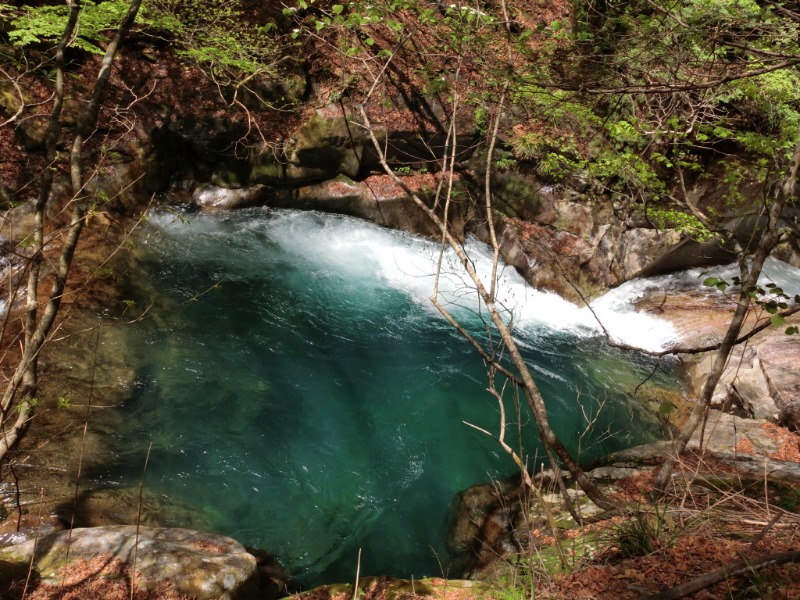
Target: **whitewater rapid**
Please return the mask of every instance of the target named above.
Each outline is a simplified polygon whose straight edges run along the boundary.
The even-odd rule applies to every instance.
[[[332,218],[328,215],[323,219],[313,213],[279,212],[269,221],[270,237],[292,253],[303,254],[351,276],[366,279],[376,277],[395,289],[402,291],[419,304],[434,309],[430,301],[436,281],[435,273],[441,257],[442,267],[438,284],[441,302],[456,315],[465,318],[485,316],[474,285],[452,250],[441,251],[441,246],[433,241],[346,217]],[[633,301],[639,298],[642,287],[635,285],[620,287],[591,302],[591,309],[579,306],[555,294],[531,287],[515,269],[500,262],[495,298],[521,337],[534,336],[543,329],[566,332],[582,337],[603,335],[598,318],[614,340],[648,350],[661,350],[676,339],[676,332],[668,322],[634,309]],[[473,238],[466,240],[465,249],[484,285],[488,288],[492,270],[492,256],[489,247]]]
[[[269,219],[260,218],[236,225],[240,233],[262,234],[289,254],[334,270],[345,278],[360,282],[367,288],[381,284],[404,293],[415,302],[431,311],[436,311],[430,301],[436,284],[437,265],[441,264],[438,286],[440,302],[457,317],[468,320],[486,318],[486,310],[479,301],[476,289],[454,252],[428,239],[385,228],[351,217],[300,211],[269,209]],[[544,331],[569,333],[580,338],[603,336],[605,330],[614,341],[649,351],[658,351],[670,347],[677,339],[676,330],[669,322],[635,308],[636,302],[649,295],[667,290],[674,292],[700,288],[705,277],[711,275],[729,280],[736,274],[735,266],[689,270],[675,274],[632,280],[591,301],[589,306],[580,306],[550,292],[531,287],[516,270],[500,262],[495,299],[523,343]],[[780,261],[770,258],[765,265],[762,283],[773,282],[787,290],[800,290],[800,271]],[[471,237],[465,244],[465,249],[485,287],[489,287],[492,269],[492,256],[489,247]],[[182,220],[168,214],[154,213],[152,220],[159,227],[173,229],[188,226]],[[209,236],[219,235],[218,226],[210,219],[207,225]],[[204,228],[202,221],[208,216],[194,216],[193,229]],[[262,217],[265,209],[253,209]]]

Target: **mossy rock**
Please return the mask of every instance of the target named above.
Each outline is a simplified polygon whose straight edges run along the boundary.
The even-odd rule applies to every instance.
[[[286,109],[298,105],[308,96],[310,88],[309,81],[302,73],[289,73],[279,77],[267,76],[258,77],[248,81],[247,85],[239,88],[237,97],[247,108],[255,110],[260,109],[266,106],[279,109]],[[228,93],[232,96],[232,88]]]
[[[287,179],[286,166],[269,157],[264,159],[254,158],[250,160],[250,170],[248,179],[251,183],[258,184],[271,184],[282,183]]]
[[[317,172],[319,179],[335,176],[338,172],[355,178],[360,170],[364,144],[369,141],[362,129],[351,122],[349,118],[343,115],[337,116],[325,116],[317,112],[295,132],[292,142],[286,147],[286,155],[290,164],[298,170],[292,178],[308,178],[308,173],[303,173],[310,170]]]

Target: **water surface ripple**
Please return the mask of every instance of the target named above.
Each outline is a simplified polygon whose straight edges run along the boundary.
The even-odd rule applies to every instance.
[[[303,212],[256,209],[221,215],[155,213],[140,237],[132,294],[141,307],[153,303],[153,313],[217,286],[179,309],[158,314],[131,329],[129,343],[138,374],[135,396],[124,406],[127,429],[114,436],[115,457],[96,480],[113,486],[137,484],[148,443],[154,442],[147,475],[148,489],[185,501],[205,513],[218,530],[251,546],[268,548],[304,585],[352,579],[359,547],[363,549],[362,573],[415,577],[439,574],[447,559],[443,536],[448,508],[455,493],[473,484],[513,473],[514,466],[491,439],[464,425],[464,420],[496,432],[498,407],[487,391],[482,362],[429,304],[437,244],[346,217]],[[593,456],[659,437],[659,426],[628,394],[653,368],[648,359],[607,348],[586,310],[527,287],[509,268],[502,275],[503,303],[515,315],[517,334],[548,403],[555,428],[570,448]],[[659,347],[672,333],[667,325],[621,306],[603,308],[617,336]],[[456,312],[478,335],[482,330],[480,305],[457,269],[441,283]],[[524,412],[520,415],[526,454],[542,455],[533,428]],[[604,404],[595,432],[583,438],[582,404],[589,413]],[[487,269],[485,250],[471,242],[470,249],[481,271]],[[661,368],[653,381],[669,387],[676,375]]]

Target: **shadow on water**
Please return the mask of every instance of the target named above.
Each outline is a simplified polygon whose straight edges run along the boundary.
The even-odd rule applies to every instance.
[[[496,432],[498,421],[497,403],[485,390],[485,369],[472,350],[428,306],[435,246],[419,239],[346,218],[294,212],[257,210],[217,216],[198,215],[187,222],[156,214],[141,238],[130,292],[140,306],[180,303],[215,285],[219,287],[178,309],[141,322],[127,333],[127,349],[137,373],[133,397],[121,408],[125,428],[106,433],[111,458],[87,475],[97,487],[134,489],[138,484],[148,444],[154,444],[146,477],[148,493],[172,502],[172,522],[199,523],[251,546],[271,550],[303,586],[351,579],[360,547],[363,574],[389,574],[401,577],[441,575],[447,563],[444,526],[454,494],[476,483],[514,473],[514,465],[493,440],[464,425],[466,421]],[[547,314],[545,321],[521,326],[520,339],[549,405],[554,426],[567,445],[586,459],[663,436],[660,423],[629,394],[653,369],[647,360],[607,348],[595,334],[553,325],[572,316]],[[542,452],[525,409],[517,416],[510,404],[509,442],[518,446],[520,430],[526,455],[537,458]],[[482,322],[473,315],[470,295],[455,278],[448,284],[452,299],[467,307],[459,312],[479,334]],[[675,373],[666,363],[647,385],[676,390]],[[585,433],[585,417],[602,408],[592,431]],[[520,295],[528,293],[517,279],[508,279]]]

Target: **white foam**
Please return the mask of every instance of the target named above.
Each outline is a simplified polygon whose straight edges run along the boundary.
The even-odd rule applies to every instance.
[[[301,257],[311,265],[322,265],[347,278],[369,287],[387,286],[403,292],[416,302],[434,311],[430,301],[434,288],[441,246],[433,241],[380,227],[354,218],[297,211],[269,211],[263,219],[249,211],[229,218],[238,219],[236,230],[245,234],[249,231],[265,233],[287,253]],[[630,281],[591,302],[591,309],[574,304],[552,293],[534,289],[512,268],[501,264],[498,274],[497,303],[522,337],[534,337],[543,330],[562,331],[581,337],[603,335],[603,326],[614,340],[649,350],[662,350],[676,339],[676,332],[668,322],[634,308],[635,302],[648,294],[664,290],[676,291],[701,287],[703,279],[710,275],[730,279],[736,274],[735,266],[710,270],[692,269],[681,273]],[[439,279],[440,300],[463,319],[469,313],[486,315],[474,286],[453,252],[447,248],[441,257],[443,265]],[[774,281],[792,295],[800,290],[800,270],[770,258],[765,266],[763,282]],[[471,238],[464,246],[484,284],[488,286],[491,276],[492,255],[486,245]],[[218,231],[210,220],[220,218],[200,215],[191,219],[200,223],[189,225],[196,233],[207,234]],[[154,218],[154,222],[162,228],[185,227],[185,223],[168,215]]]
[[[377,277],[390,287],[402,291],[419,303],[430,308],[430,298],[434,291],[436,266],[439,260],[440,245],[432,241],[385,229],[358,220],[339,217],[322,218],[306,213],[279,213],[270,230],[270,236],[289,252],[303,254],[319,262],[323,262],[349,276],[362,278]],[[511,267],[501,264],[498,273],[497,302],[521,334],[533,335],[541,329],[569,332],[578,336],[595,336],[603,334],[596,315],[614,339],[631,345],[653,350],[661,349],[675,339],[675,331],[669,323],[633,309],[633,301],[640,288],[630,286],[617,290],[593,303],[595,314],[585,307],[580,307],[553,293],[534,289]],[[454,253],[447,248],[442,257],[442,269],[439,279],[440,300],[463,317],[466,312],[481,313],[482,307],[474,286]],[[492,257],[488,247],[474,239],[466,241],[466,250],[484,284],[488,286],[491,276]],[[297,244],[300,238],[314,242]]]

